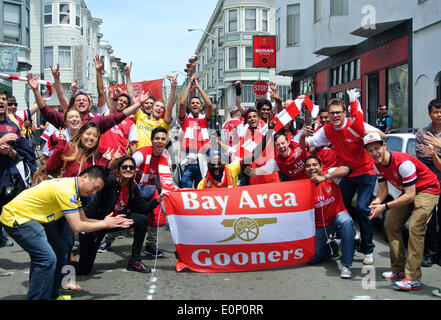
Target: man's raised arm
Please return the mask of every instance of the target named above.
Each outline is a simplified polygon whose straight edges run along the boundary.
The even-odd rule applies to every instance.
[[[171,92],[165,110],[164,119],[165,123],[170,124],[172,120],[172,118],[173,108],[176,103],[177,99],[177,74],[175,77],[171,76],[167,76],[167,79],[170,81],[171,85]]]

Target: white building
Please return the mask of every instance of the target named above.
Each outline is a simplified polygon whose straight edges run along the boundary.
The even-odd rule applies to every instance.
[[[37,70],[36,74],[39,74],[40,59],[40,43],[41,39],[40,34],[41,9],[40,1],[35,1],[23,0],[19,1],[5,0],[0,0],[0,14],[3,16],[0,20],[0,73],[24,76],[28,73],[32,66],[34,66],[33,70]],[[15,96],[21,109],[26,108],[26,86],[24,82],[6,80],[0,79],[0,88],[7,91]],[[35,50],[30,49],[35,46]]]
[[[441,42],[441,2],[436,0],[414,0],[410,1],[392,0],[362,0],[358,1],[340,0],[275,0],[278,44],[276,73],[280,75],[288,75],[293,77],[293,90],[295,95],[306,94],[310,96],[321,106],[325,106],[332,97],[346,98],[345,90],[349,88],[360,88],[362,92],[361,102],[366,115],[366,120],[371,123],[375,122],[378,104],[387,105],[394,122],[393,127],[425,127],[429,121],[427,106],[430,100],[441,97]]]
[[[219,0],[206,28],[202,30],[196,30],[193,32],[201,32],[201,39],[195,51],[197,58],[195,72],[199,73],[199,82],[217,107],[218,120],[220,124],[228,116],[228,112],[235,104],[236,95],[233,83],[240,80],[243,84],[242,95],[243,104],[247,107],[253,106],[256,98],[251,85],[258,80],[273,81],[278,84],[280,94],[283,99],[291,98],[290,85],[291,81],[290,77],[276,76],[274,69],[258,68],[253,68],[252,40],[254,35],[275,35],[275,13],[273,0]],[[216,89],[217,85],[219,89],[216,103]]]

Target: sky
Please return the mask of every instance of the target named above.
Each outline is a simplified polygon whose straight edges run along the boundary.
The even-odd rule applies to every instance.
[[[188,27],[205,29],[219,0],[85,0],[86,4],[94,18],[100,18],[103,22],[99,30],[103,35],[103,40],[108,40],[114,51],[113,55],[128,63],[132,62],[132,81],[136,82],[163,78],[167,75],[177,70],[183,73],[189,58],[193,56],[200,39],[204,33],[200,31],[187,32]],[[184,79],[184,74],[178,74],[178,82],[182,83]]]

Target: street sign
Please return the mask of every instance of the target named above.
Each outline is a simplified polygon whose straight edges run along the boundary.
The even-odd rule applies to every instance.
[[[268,84],[264,81],[256,81],[253,86],[253,90],[256,95],[261,96],[265,95],[268,91]]]
[[[263,67],[264,68],[276,68],[276,36],[253,36],[253,64],[255,68]]]

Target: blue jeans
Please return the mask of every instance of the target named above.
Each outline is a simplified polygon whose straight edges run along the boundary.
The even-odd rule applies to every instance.
[[[193,188],[193,181],[194,183],[194,188],[197,188],[197,186],[202,179],[202,177],[200,171],[199,164],[188,164],[185,168],[185,169],[182,175],[181,174],[181,179],[179,185],[180,188]]]
[[[341,181],[340,186],[343,199],[346,208],[348,211],[351,207],[352,199],[357,192],[357,206],[356,211],[358,219],[361,239],[361,244],[360,251],[365,254],[368,254],[373,252],[375,246],[373,243],[373,230],[372,221],[369,220],[370,212],[369,206],[372,200],[376,180],[376,176],[365,174],[357,177],[345,178]]]
[[[31,260],[30,267],[30,287],[27,296],[27,300],[47,300],[58,297],[58,291],[61,285],[62,277],[61,269],[67,262],[68,249],[66,244],[55,229],[52,223],[44,226],[34,220],[20,225],[15,223],[13,228],[3,225],[5,230],[29,255]]]
[[[341,257],[341,264],[345,266],[352,266],[354,251],[354,243],[355,231],[353,221],[350,215],[344,211],[338,213],[328,227],[316,227],[315,248],[315,254],[313,259],[308,264],[315,264],[323,261],[329,258],[332,253],[330,244],[327,244],[329,234],[338,231],[341,236],[341,248],[342,252]],[[337,248],[333,248],[334,251]]]

